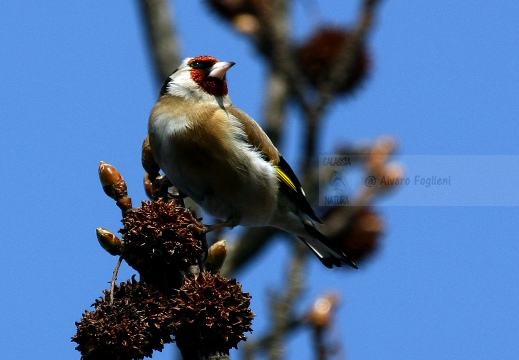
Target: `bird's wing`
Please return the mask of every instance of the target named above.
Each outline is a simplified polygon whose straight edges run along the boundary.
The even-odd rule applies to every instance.
[[[303,189],[297,177],[293,171],[290,166],[280,154],[279,159],[279,163],[275,166],[278,176],[281,181],[281,186],[285,188],[285,192],[292,201],[294,201],[300,210],[307,215],[312,219],[318,223],[322,223],[320,219],[316,215],[308,201],[305,194]]]
[[[231,116],[238,120],[247,136],[247,142],[255,148],[261,151],[263,156],[266,160],[271,161],[276,165],[279,161],[280,156],[279,152],[270,139],[256,122],[248,115],[237,107],[231,106],[225,108]]]
[[[267,161],[271,161],[275,168],[283,191],[297,206],[301,211],[317,222],[322,223],[316,215],[308,202],[302,187],[297,177],[291,167],[284,159],[268,137],[258,124],[249,116],[244,112],[234,106],[226,107],[226,110],[241,123],[246,134],[248,142],[253,146],[262,152],[263,156]]]

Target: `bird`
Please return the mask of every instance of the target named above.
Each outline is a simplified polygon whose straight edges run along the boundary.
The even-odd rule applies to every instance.
[[[272,226],[299,237],[327,268],[341,267],[342,263],[358,268],[353,262],[315,227],[314,222],[322,223],[313,210],[295,173],[263,130],[249,115],[233,104],[228,93],[226,73],[236,63],[219,60],[212,56],[205,55],[184,59],[179,66],[165,81],[160,91],[159,99],[151,111],[148,124],[149,142],[154,159],[169,180],[180,192],[193,200],[208,214],[221,221],[209,228],[233,227],[239,225],[251,227]]]

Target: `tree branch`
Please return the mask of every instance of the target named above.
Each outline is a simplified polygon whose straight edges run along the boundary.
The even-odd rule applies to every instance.
[[[265,127],[265,131],[274,144],[279,147],[282,141],[281,136],[284,127],[286,107],[289,94],[289,86],[286,77],[278,67],[272,68],[268,80],[266,97],[264,107],[265,118],[266,122]]]
[[[180,61],[180,48],[178,39],[176,35],[173,17],[173,12],[167,0],[139,0],[140,7],[145,29],[150,47],[154,63],[155,75],[157,82],[161,83],[173,72]]]
[[[269,350],[270,359],[275,360],[280,360],[285,358],[285,339],[288,332],[290,330],[294,304],[301,295],[305,287],[304,274],[308,250],[301,242],[296,242],[295,249],[287,273],[287,283],[285,289],[285,294],[281,297],[274,297],[273,302],[273,323],[271,335],[271,340]]]
[[[238,271],[249,261],[260,254],[262,248],[270,241],[274,234],[281,232],[273,227],[265,227],[263,228],[247,228],[243,236],[241,236],[240,240],[236,242],[235,247],[230,249],[226,260],[221,270],[221,274],[226,277]]]

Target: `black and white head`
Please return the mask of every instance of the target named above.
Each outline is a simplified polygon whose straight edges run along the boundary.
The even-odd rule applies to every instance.
[[[226,80],[226,72],[236,63],[232,62],[226,62],[220,61],[214,57],[205,55],[184,59],[178,68],[165,82],[161,90],[160,96],[169,94],[170,95],[185,97],[195,100],[214,100],[215,97],[222,98],[228,96],[228,90]]]

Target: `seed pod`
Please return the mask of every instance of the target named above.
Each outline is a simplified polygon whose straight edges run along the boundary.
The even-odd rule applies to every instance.
[[[149,141],[149,136],[146,137],[142,145],[142,152],[141,157],[142,165],[145,170],[150,176],[152,182],[159,174],[160,167],[156,162],[153,156],[151,148]]]
[[[172,316],[176,331],[175,340],[179,348],[190,349],[196,349],[202,355],[217,353],[228,354],[232,347],[237,348],[239,342],[247,339],[244,333],[252,331],[251,325],[254,315],[250,308],[251,296],[242,290],[242,286],[234,279],[227,279],[218,274],[203,273],[192,279],[186,278],[185,283],[178,291],[177,296],[173,299]]]
[[[114,234],[110,231],[106,229],[102,228],[97,228],[96,231],[97,238],[100,244],[106,251],[112,255],[121,255],[122,251],[123,245],[120,239]]]
[[[343,94],[352,92],[357,89],[366,77],[369,71],[370,65],[369,56],[364,44],[355,44],[353,40],[353,36],[351,32],[345,29],[327,26],[316,30],[312,37],[299,47],[297,51],[297,56],[303,73],[312,85],[318,89],[326,87],[332,84],[335,91]],[[342,82],[336,84],[337,79],[329,77],[334,72],[330,71],[336,66],[342,54],[341,49],[345,48],[352,53],[348,58],[347,63],[339,64],[347,74],[342,77]]]
[[[143,182],[144,189],[146,194],[149,199],[153,199],[153,185],[151,179],[150,181],[150,176],[147,172],[144,177]]]
[[[400,164],[394,163],[389,163],[384,166],[381,172],[381,185],[383,190],[388,190],[393,188],[396,186],[403,185],[405,174],[404,168]]]
[[[127,186],[122,176],[117,169],[113,166],[105,162],[101,161],[99,167],[99,176],[104,192],[110,197],[115,200],[127,196]]]
[[[226,240],[220,240],[212,245],[208,250],[208,255],[205,261],[204,265],[206,271],[213,273],[217,273],[221,268],[225,260],[227,253]]]
[[[154,351],[162,351],[165,344],[173,342],[172,335],[175,331],[172,316],[173,301],[148,284],[138,282],[134,279],[116,286],[112,295],[109,290],[104,290],[104,296],[94,301],[94,311],[85,311],[80,322],[76,322],[77,332],[71,339],[78,344],[76,348],[81,354],[81,358],[85,360],[104,359],[142,359],[146,357],[151,357]],[[114,301],[109,301],[112,296]]]
[[[331,325],[334,313],[335,310],[339,302],[339,298],[338,294],[334,293],[330,293],[321,296],[316,299],[308,316],[308,320],[311,324],[317,328],[322,329],[329,327]]]
[[[350,221],[351,227],[339,238],[335,240],[341,250],[349,256],[354,262],[360,262],[374,253],[375,253],[379,246],[380,240],[384,230],[384,222],[380,215],[369,207],[361,208],[351,217]]]

